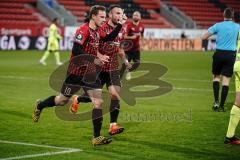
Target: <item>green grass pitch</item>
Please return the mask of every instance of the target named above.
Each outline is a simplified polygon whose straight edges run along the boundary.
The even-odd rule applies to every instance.
[[[48,66],[44,67],[38,64],[38,60],[41,56],[43,52],[31,51],[0,51],[0,142],[0,159],[11,158],[18,156],[33,155],[50,152],[54,152],[62,151],[61,149],[15,144],[17,142],[81,149],[82,151],[56,155],[38,156],[27,159],[35,160],[80,159],[103,160],[117,159],[122,160],[130,159],[145,160],[161,159],[168,160],[190,160],[194,159],[203,160],[223,160],[225,159],[236,160],[240,158],[240,150],[239,146],[231,146],[223,144],[223,140],[226,133],[229,117],[229,113],[234,99],[234,81],[232,81],[229,94],[226,103],[227,112],[223,113],[212,112],[211,107],[213,100],[211,80],[211,68],[212,52],[143,52],[142,57],[142,61],[159,63],[167,67],[169,71],[160,78],[172,84],[174,88],[171,92],[161,96],[150,98],[138,98],[136,106],[129,106],[122,101],[119,123],[126,128],[124,133],[113,137],[113,141],[110,145],[93,147],[90,143],[92,132],[92,126],[91,121],[64,121],[56,117],[54,109],[48,109],[44,110],[39,123],[33,124],[31,116],[36,99],[43,98],[57,93],[49,87],[48,77],[56,67],[53,55],[47,60]],[[106,136],[109,124],[109,114],[105,115],[102,130],[102,134]],[[85,103],[79,111],[89,110],[91,105]],[[152,115],[158,113],[163,116],[153,118],[143,118],[147,115]],[[69,52],[61,54],[61,58],[65,60],[69,59]],[[5,144],[4,140],[14,142]],[[174,115],[179,117],[174,119]],[[237,130],[238,136],[240,130]],[[131,120],[128,116],[132,116]]]

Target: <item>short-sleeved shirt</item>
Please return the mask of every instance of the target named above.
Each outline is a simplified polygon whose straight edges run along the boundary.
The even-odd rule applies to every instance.
[[[113,41],[109,41],[105,42],[100,39],[99,48],[99,52],[104,55],[108,55],[109,57],[109,62],[104,64],[102,67],[102,71],[108,72],[117,70],[118,68],[118,60],[117,56],[119,52],[120,46],[121,41],[124,39],[125,30],[122,28],[118,34],[118,35]],[[107,23],[105,23],[99,28],[99,32],[106,35],[110,33],[115,29]]]
[[[224,22],[217,23],[209,28],[208,31],[209,33],[217,35],[216,36],[216,49],[220,50],[235,51],[236,51],[237,47],[237,41],[238,33],[240,28],[239,24],[235,23],[232,21],[222,21]]]
[[[125,51],[140,51],[140,38],[142,34],[143,36],[144,31],[144,27],[142,23],[140,21],[138,25],[133,24],[133,22],[128,22],[130,23],[127,23],[125,27],[126,27],[126,35],[129,36],[137,35],[137,38],[132,40],[128,40],[131,41],[132,45],[132,47],[128,48],[130,49]]]

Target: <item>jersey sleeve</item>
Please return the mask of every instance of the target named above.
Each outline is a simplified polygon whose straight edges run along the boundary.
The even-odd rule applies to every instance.
[[[113,41],[118,35],[122,28],[122,25],[121,24],[117,24],[117,26],[109,33],[106,32],[104,28],[104,26],[100,28],[99,29],[98,31],[100,39],[105,42],[109,41]]]
[[[218,24],[216,24],[212,26],[208,29],[208,32],[212,34],[216,34],[218,31]]]
[[[78,28],[75,34],[74,42],[79,43],[77,44],[83,45],[86,41],[89,35],[88,29],[87,28],[82,26],[81,28],[80,26],[79,30]]]

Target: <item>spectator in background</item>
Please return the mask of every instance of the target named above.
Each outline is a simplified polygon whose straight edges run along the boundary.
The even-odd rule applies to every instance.
[[[58,65],[62,65],[62,62],[60,61],[59,48],[59,40],[63,38],[62,37],[58,32],[58,28],[57,25],[59,22],[58,18],[54,18],[51,25],[50,25],[49,29],[49,33],[47,49],[43,56],[42,57],[39,61],[39,63],[45,66],[47,65],[45,61],[48,57],[50,53],[54,53],[55,58],[56,60],[56,64]]]

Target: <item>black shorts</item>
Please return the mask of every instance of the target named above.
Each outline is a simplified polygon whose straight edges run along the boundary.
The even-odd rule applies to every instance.
[[[126,51],[125,53],[127,56],[129,62],[134,61],[132,62],[136,62],[140,61],[140,51],[136,50],[137,51]]]
[[[106,72],[102,71],[100,72],[99,79],[101,83],[101,87],[102,89],[105,84],[106,84],[107,88],[112,85],[116,86],[120,86],[121,87],[120,73],[119,70],[115,70],[115,71]]]
[[[213,56],[212,55],[213,60],[212,65],[212,73],[215,75],[223,75],[227,77],[231,77],[233,73],[233,68],[235,61],[236,55],[236,51],[230,51],[220,50],[216,50]]]
[[[71,97],[72,95],[76,93],[77,93],[82,87],[85,92],[88,90],[99,89],[101,89],[101,83],[99,79],[95,75],[93,78],[93,75],[89,77],[90,76],[84,76],[86,77],[81,76],[77,76],[77,75],[70,74],[65,80],[62,86],[61,90],[61,94],[62,94],[67,97]]]

